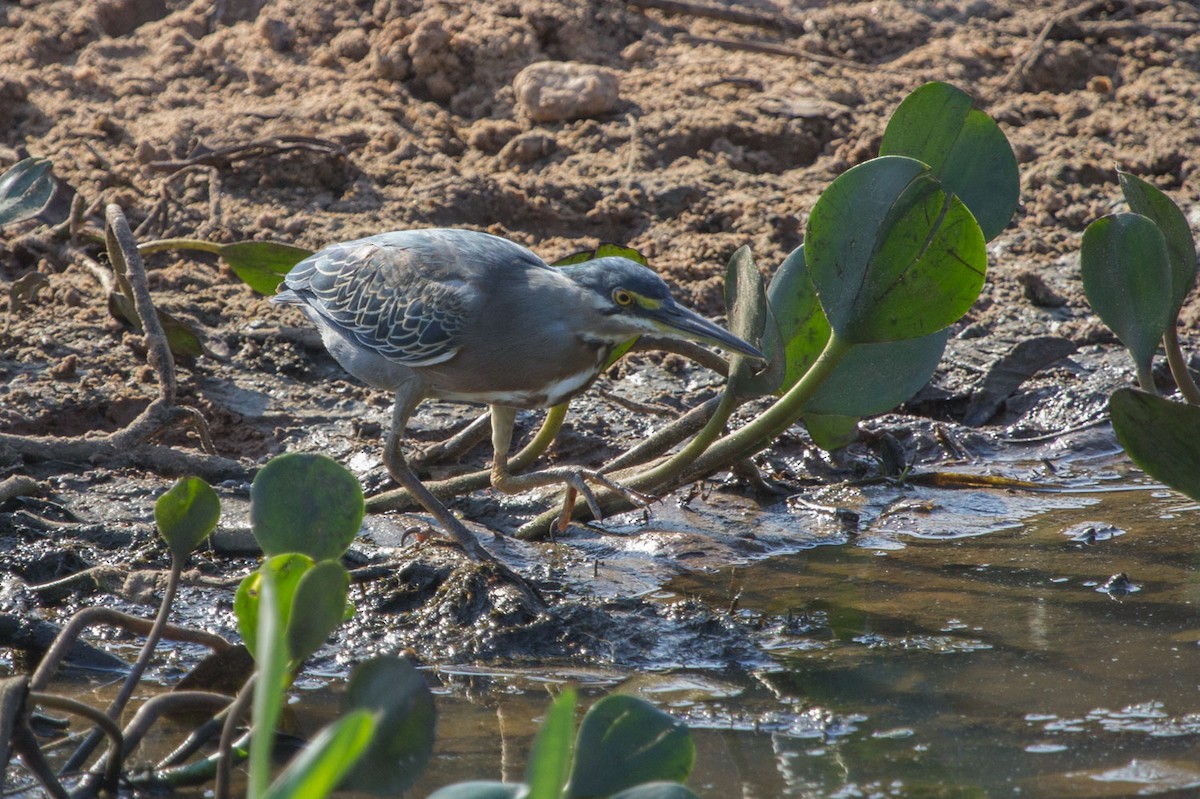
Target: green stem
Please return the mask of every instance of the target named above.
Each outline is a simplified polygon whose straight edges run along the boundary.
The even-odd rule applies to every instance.
[[[669,482],[679,475],[699,458],[720,436],[733,412],[739,404],[733,391],[726,387],[716,408],[706,424],[680,451],[666,460],[637,475],[630,480],[631,487],[640,488],[649,488]]]
[[[800,418],[804,407],[829,376],[853,345],[831,334],[825,348],[801,379],[780,399],[759,416],[735,432],[714,441],[715,436],[723,427],[733,409],[723,410],[726,400],[725,394],[708,424],[681,452],[643,472],[627,478],[616,476],[625,486],[652,493],[667,490],[728,466],[761,450]],[[526,523],[518,530],[516,537],[526,539],[542,537],[559,512],[552,510],[543,513]],[[632,507],[628,499],[619,493],[607,491],[597,498],[605,513],[624,511]],[[587,512],[586,506],[577,506],[576,511],[580,516]],[[692,458],[697,449],[698,457]]]
[[[1153,376],[1151,363],[1148,362],[1144,364],[1140,363],[1136,364],[1138,385],[1142,390],[1155,395],[1159,395]]]
[[[836,367],[854,345],[831,333],[825,348],[803,376],[784,396],[751,422],[716,442],[696,461],[690,474],[698,476],[727,467],[762,450],[800,418],[806,405],[830,376]]]
[[[522,470],[531,464],[547,450],[559,433],[566,417],[568,409],[568,403],[564,402],[549,409],[538,432],[528,444],[509,460],[509,470],[515,473]]]
[[[1192,377],[1181,348],[1176,325],[1172,323],[1168,328],[1163,339],[1164,347],[1171,372],[1182,396],[1188,404],[1200,405],[1200,391]]]
[[[207,241],[182,238],[174,238],[147,242],[137,245],[138,252],[143,256],[159,252],[171,250],[196,250],[219,255],[223,249],[223,245]]]

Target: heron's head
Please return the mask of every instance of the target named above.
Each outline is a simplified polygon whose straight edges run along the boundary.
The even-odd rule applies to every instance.
[[[629,336],[641,334],[687,340],[766,360],[757,348],[674,300],[665,282],[650,269],[628,258],[613,256],[562,267],[563,272],[586,291],[595,311],[611,328]]]

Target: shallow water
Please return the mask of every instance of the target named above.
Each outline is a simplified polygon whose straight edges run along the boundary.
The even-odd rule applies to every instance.
[[[772,663],[748,673],[667,670],[637,677],[599,671],[567,674],[600,695],[606,690],[634,691],[686,717],[695,732],[699,756],[690,784],[704,797],[1014,796],[1031,797],[1130,796],[1200,790],[1200,564],[1196,508],[1171,492],[1142,489],[1056,496],[1053,511],[1014,515],[1012,505],[1030,500],[1004,491],[978,491],[943,503],[977,518],[992,517],[991,533],[963,523],[937,531],[948,516],[910,496],[908,510],[920,523],[897,522],[902,513],[877,515],[868,532],[842,543],[673,580],[655,598],[665,604],[691,597],[729,608],[766,634]],[[541,683],[561,677],[498,673],[441,675],[454,689],[440,700],[441,725],[436,759],[422,786],[472,778],[520,778],[533,727],[548,700]]]
[[[656,509],[649,526],[617,518],[604,534],[584,532],[555,551],[583,559],[572,573],[602,599],[640,594],[661,610],[651,621],[658,646],[641,661],[656,668],[542,666],[531,669],[432,667],[440,720],[434,762],[410,795],[420,797],[447,783],[473,779],[520,780],[533,735],[554,689],[570,680],[589,702],[609,691],[635,692],[689,721],[699,753],[690,785],[702,797],[1047,797],[1200,796],[1200,552],[1196,506],[1175,494],[1113,472],[1109,463],[1074,466],[1084,487],[1063,494],[993,488],[937,489],[895,484],[819,487],[768,510],[729,495]],[[333,656],[298,679],[289,722],[299,734],[311,734],[336,711],[344,661]],[[721,630],[691,647],[683,632],[690,605],[729,611],[744,643],[720,660]],[[851,526],[828,510],[836,506],[859,514]],[[1015,472],[1033,478],[1036,465]]]

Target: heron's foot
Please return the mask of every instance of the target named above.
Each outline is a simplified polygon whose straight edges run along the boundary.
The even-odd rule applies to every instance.
[[[435,545],[457,547],[466,553],[467,549],[458,538],[448,533],[443,533],[428,525],[414,525],[405,529],[401,536],[400,543],[401,547],[406,546],[409,538],[413,539],[415,543],[420,544],[428,542]],[[502,533],[492,530],[493,537],[497,540],[505,538]]]
[[[520,475],[493,469],[492,486],[503,493],[513,494],[557,484],[565,485],[566,490],[561,511],[555,526],[559,532],[565,532],[573,515],[578,496],[582,495],[594,518],[599,520],[604,518],[603,509],[589,483],[597,485],[623,497],[631,504],[637,507],[644,507],[658,500],[658,497],[641,492],[623,485],[604,474],[594,470],[570,468],[552,469]]]

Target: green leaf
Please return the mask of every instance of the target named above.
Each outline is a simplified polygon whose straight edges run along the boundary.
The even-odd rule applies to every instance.
[[[324,728],[288,765],[272,784],[266,795],[266,799],[323,799],[331,793],[345,774],[358,760],[369,744],[377,722],[369,711],[359,710],[350,713]]]
[[[240,633],[246,646],[257,660],[260,656],[256,650],[262,616],[267,612],[262,606],[264,574],[270,573],[274,581],[274,596],[279,605],[274,608],[281,641],[289,621],[297,588],[301,579],[315,564],[307,555],[296,553],[287,553],[269,558],[255,571],[242,580],[235,594],[234,609]]]
[[[196,357],[209,354],[200,334],[194,326],[163,310],[156,308],[155,312],[167,339],[169,348],[174,355],[185,357]],[[114,291],[109,294],[108,305],[110,315],[119,320],[123,320],[136,330],[142,333],[142,325],[133,299],[125,294]]]
[[[907,156],[929,165],[946,190],[958,196],[971,211],[989,241],[997,236],[1011,221],[1019,202],[1019,170],[1011,145],[995,121],[981,111],[972,108],[973,100],[970,95],[946,83],[932,82],[918,88],[905,98],[890,119],[880,146],[880,154]]]
[[[303,573],[296,586],[286,628],[286,634],[291,668],[295,669],[326,642],[332,633],[344,621],[349,580],[349,574],[338,561],[324,559]]]
[[[806,415],[812,414],[860,417],[888,411],[911,397],[926,384],[935,371],[949,337],[949,330],[944,330],[925,336],[893,342],[858,344],[851,349],[804,407]],[[778,322],[779,339],[785,342],[784,355],[786,366],[781,391],[789,389],[801,378],[826,346],[831,329],[818,302],[816,292],[808,272],[802,246],[791,253],[773,277],[768,292],[768,301]],[[774,348],[764,341],[764,353],[775,360]]]
[[[1200,406],[1173,402],[1140,390],[1124,388],[1112,393],[1109,403],[1109,412],[1116,437],[1131,459],[1150,476],[1200,502]]]
[[[749,246],[743,246],[733,254],[727,267],[725,281],[725,301],[730,332],[747,342],[761,342],[764,348],[779,350],[779,330],[768,304],[762,278],[755,264]],[[729,389],[739,398],[750,398],[773,393],[778,387],[784,375],[785,364],[781,358],[769,362],[765,371],[758,360],[733,351],[730,355]],[[769,347],[765,341],[769,338],[777,339]]]
[[[1125,198],[1133,212],[1143,215],[1155,223],[1163,235],[1166,244],[1171,275],[1171,299],[1172,317],[1176,316],[1195,283],[1197,274],[1197,254],[1194,240],[1186,216],[1170,197],[1151,184],[1129,173],[1118,170],[1118,177]]]
[[[56,186],[56,181],[50,171],[52,167],[51,161],[41,158],[27,158],[18,162],[0,176],[0,226],[34,217],[44,208],[49,201]]]
[[[260,799],[266,795],[270,782],[272,756],[278,719],[282,708],[283,696],[290,679],[284,635],[286,620],[284,609],[291,607],[290,597],[283,598],[279,579],[283,572],[270,566],[270,562],[260,567],[259,598],[256,628],[253,640],[258,668],[252,707],[252,723],[249,762],[248,799]]]
[[[864,417],[889,411],[910,398],[926,385],[935,372],[944,352],[949,336],[949,329],[925,336],[898,341],[855,345],[846,355],[805,406],[805,413]]]
[[[515,784],[486,781],[473,781],[451,785],[440,789],[429,795],[428,799],[525,799],[528,795],[528,786],[521,784]]]
[[[838,415],[826,415],[806,412],[803,416],[802,420],[814,443],[823,450],[831,452],[846,446],[856,440],[858,435],[858,424],[861,417]]]
[[[806,236],[805,259],[826,316],[839,339],[850,344],[890,341],[927,335],[949,326],[968,310],[982,287],[988,261],[982,231],[961,200],[946,193],[924,164],[902,156],[885,156],[863,163],[842,174],[826,189],[811,211]]]
[[[345,708],[370,710],[379,716],[379,721],[370,747],[342,784],[345,789],[385,796],[400,796],[411,786],[426,768],[433,751],[436,720],[434,700],[426,682],[407,659],[384,655],[362,663],[352,673],[345,699]]]
[[[253,289],[263,295],[273,295],[288,272],[300,261],[312,254],[310,250],[278,242],[265,241],[242,241],[219,246],[219,255],[239,278]]]
[[[1148,218],[1139,214],[1121,213],[1103,217],[1095,221],[1085,230],[1081,250],[1081,267],[1084,291],[1090,304],[1103,321],[1113,330],[1133,356],[1140,378],[1148,374],[1155,351],[1173,317],[1172,286],[1166,241],[1158,226]]]
[[[803,245],[795,250],[784,260],[770,282],[767,292],[767,300],[778,329],[778,337],[763,341],[763,350],[770,363],[783,361],[785,369],[778,391],[784,393],[798,382],[822,351],[829,337],[830,327],[821,308],[808,270]]]
[[[685,724],[643,700],[623,695],[610,695],[595,703],[583,719],[576,744],[577,755],[566,794],[567,799],[591,799],[610,795],[646,782],[666,781],[683,782],[690,772],[695,760],[695,750],[691,735]]]
[[[344,553],[359,531],[364,513],[364,502],[361,486],[351,473],[326,456],[314,453],[290,453],[273,459],[255,475],[251,488],[250,520],[254,536],[265,554],[272,555],[288,552],[301,552],[317,560],[338,559]]]
[[[574,735],[574,714],[577,696],[575,689],[567,688],[553,702],[533,744],[525,779],[529,786],[529,799],[559,799],[570,772],[572,757],[572,747]]]
[[[637,249],[611,243],[603,243],[593,250],[581,251],[565,257],[550,264],[556,267],[576,264],[606,257],[623,257],[636,262],[644,266],[648,266],[648,259]]]
[[[697,795],[685,786],[674,782],[656,782],[643,784],[613,795],[608,799],[698,799]]]
[[[154,512],[156,524],[160,533],[168,545],[174,559],[182,562],[215,528],[219,520],[221,506],[218,496],[208,483],[199,477],[188,477],[180,480],[156,501]]]

